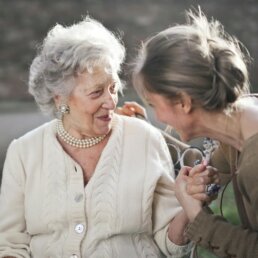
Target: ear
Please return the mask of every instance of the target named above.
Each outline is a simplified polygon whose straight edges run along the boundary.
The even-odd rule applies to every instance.
[[[193,107],[192,102],[192,98],[186,93],[182,93],[181,96],[181,102],[182,108],[185,113],[185,114],[189,114],[192,110]]]
[[[61,97],[59,95],[55,95],[54,98],[54,100],[56,107],[60,106],[61,102]]]

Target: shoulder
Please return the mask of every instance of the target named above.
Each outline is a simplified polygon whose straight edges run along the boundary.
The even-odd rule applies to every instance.
[[[246,140],[254,135],[258,133],[258,98],[251,96],[250,97],[242,98],[238,101],[238,103],[240,114],[240,124],[242,133],[244,140]]]
[[[28,132],[22,136],[13,140],[10,145],[9,148],[10,149],[14,148],[17,146],[19,146],[26,147],[27,151],[30,147],[30,146],[34,148],[35,147],[43,141],[44,135],[49,134],[54,134],[55,122],[57,120],[52,120],[52,121],[45,123],[42,125]]]
[[[257,157],[258,141],[258,133],[256,133],[253,135],[244,142],[243,148],[241,152],[240,158],[245,159],[253,159],[253,162],[254,160],[257,165],[258,163]]]
[[[174,177],[174,173],[172,160],[166,143],[160,129],[153,126],[147,122],[138,118],[121,116],[118,116],[119,123],[117,123],[119,128],[123,128],[121,134],[123,138],[123,142],[122,147],[125,152],[130,154],[130,156],[135,155],[135,160],[139,160],[139,162],[148,159],[147,163],[151,168],[151,172],[155,166],[161,165],[163,171],[167,171],[170,175]]]
[[[132,133],[148,134],[149,135],[153,137],[162,137],[160,130],[144,120],[138,118],[132,117],[123,116],[119,115],[118,118],[119,116],[120,123],[123,123],[126,130]]]
[[[144,120],[138,118],[122,116],[119,116],[120,123],[124,124],[123,125],[123,135],[124,139],[128,144],[137,146],[138,150],[142,148],[151,152],[155,153],[159,153],[159,155],[165,155],[167,159],[171,159],[165,139],[160,130]]]

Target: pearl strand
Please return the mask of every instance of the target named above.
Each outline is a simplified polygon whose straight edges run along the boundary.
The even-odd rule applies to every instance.
[[[88,148],[93,146],[97,144],[103,140],[106,136],[106,135],[99,136],[93,137],[86,139],[80,139],[76,138],[71,135],[64,129],[62,120],[58,120],[57,123],[56,128],[58,136],[65,142],[70,145],[77,148]]]

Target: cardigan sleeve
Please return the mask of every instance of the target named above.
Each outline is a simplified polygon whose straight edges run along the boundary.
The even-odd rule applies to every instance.
[[[25,175],[22,163],[20,157],[18,147],[18,143],[15,139],[10,145],[8,149],[4,166],[2,182],[0,196],[0,257],[4,257],[8,256],[20,258],[30,258],[29,249],[30,237],[26,230],[26,226],[24,210],[24,191]]]
[[[167,146],[162,136],[158,135],[155,139],[160,143],[155,145],[160,147],[156,147],[156,159],[149,163],[152,170],[155,166],[155,170],[161,174],[157,182],[156,187],[154,192],[153,205],[153,213],[152,217],[154,238],[157,244],[160,249],[167,257],[171,257],[176,258],[183,257],[190,252],[192,246],[191,243],[183,246],[180,246],[173,243],[168,239],[168,227],[170,222],[179,211],[183,210],[176,198],[174,190],[174,179],[175,175],[173,166]]]

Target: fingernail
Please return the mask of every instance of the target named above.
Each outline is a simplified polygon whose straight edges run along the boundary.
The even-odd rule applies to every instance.
[[[208,165],[208,162],[205,158],[202,162],[203,165],[206,166]]]

